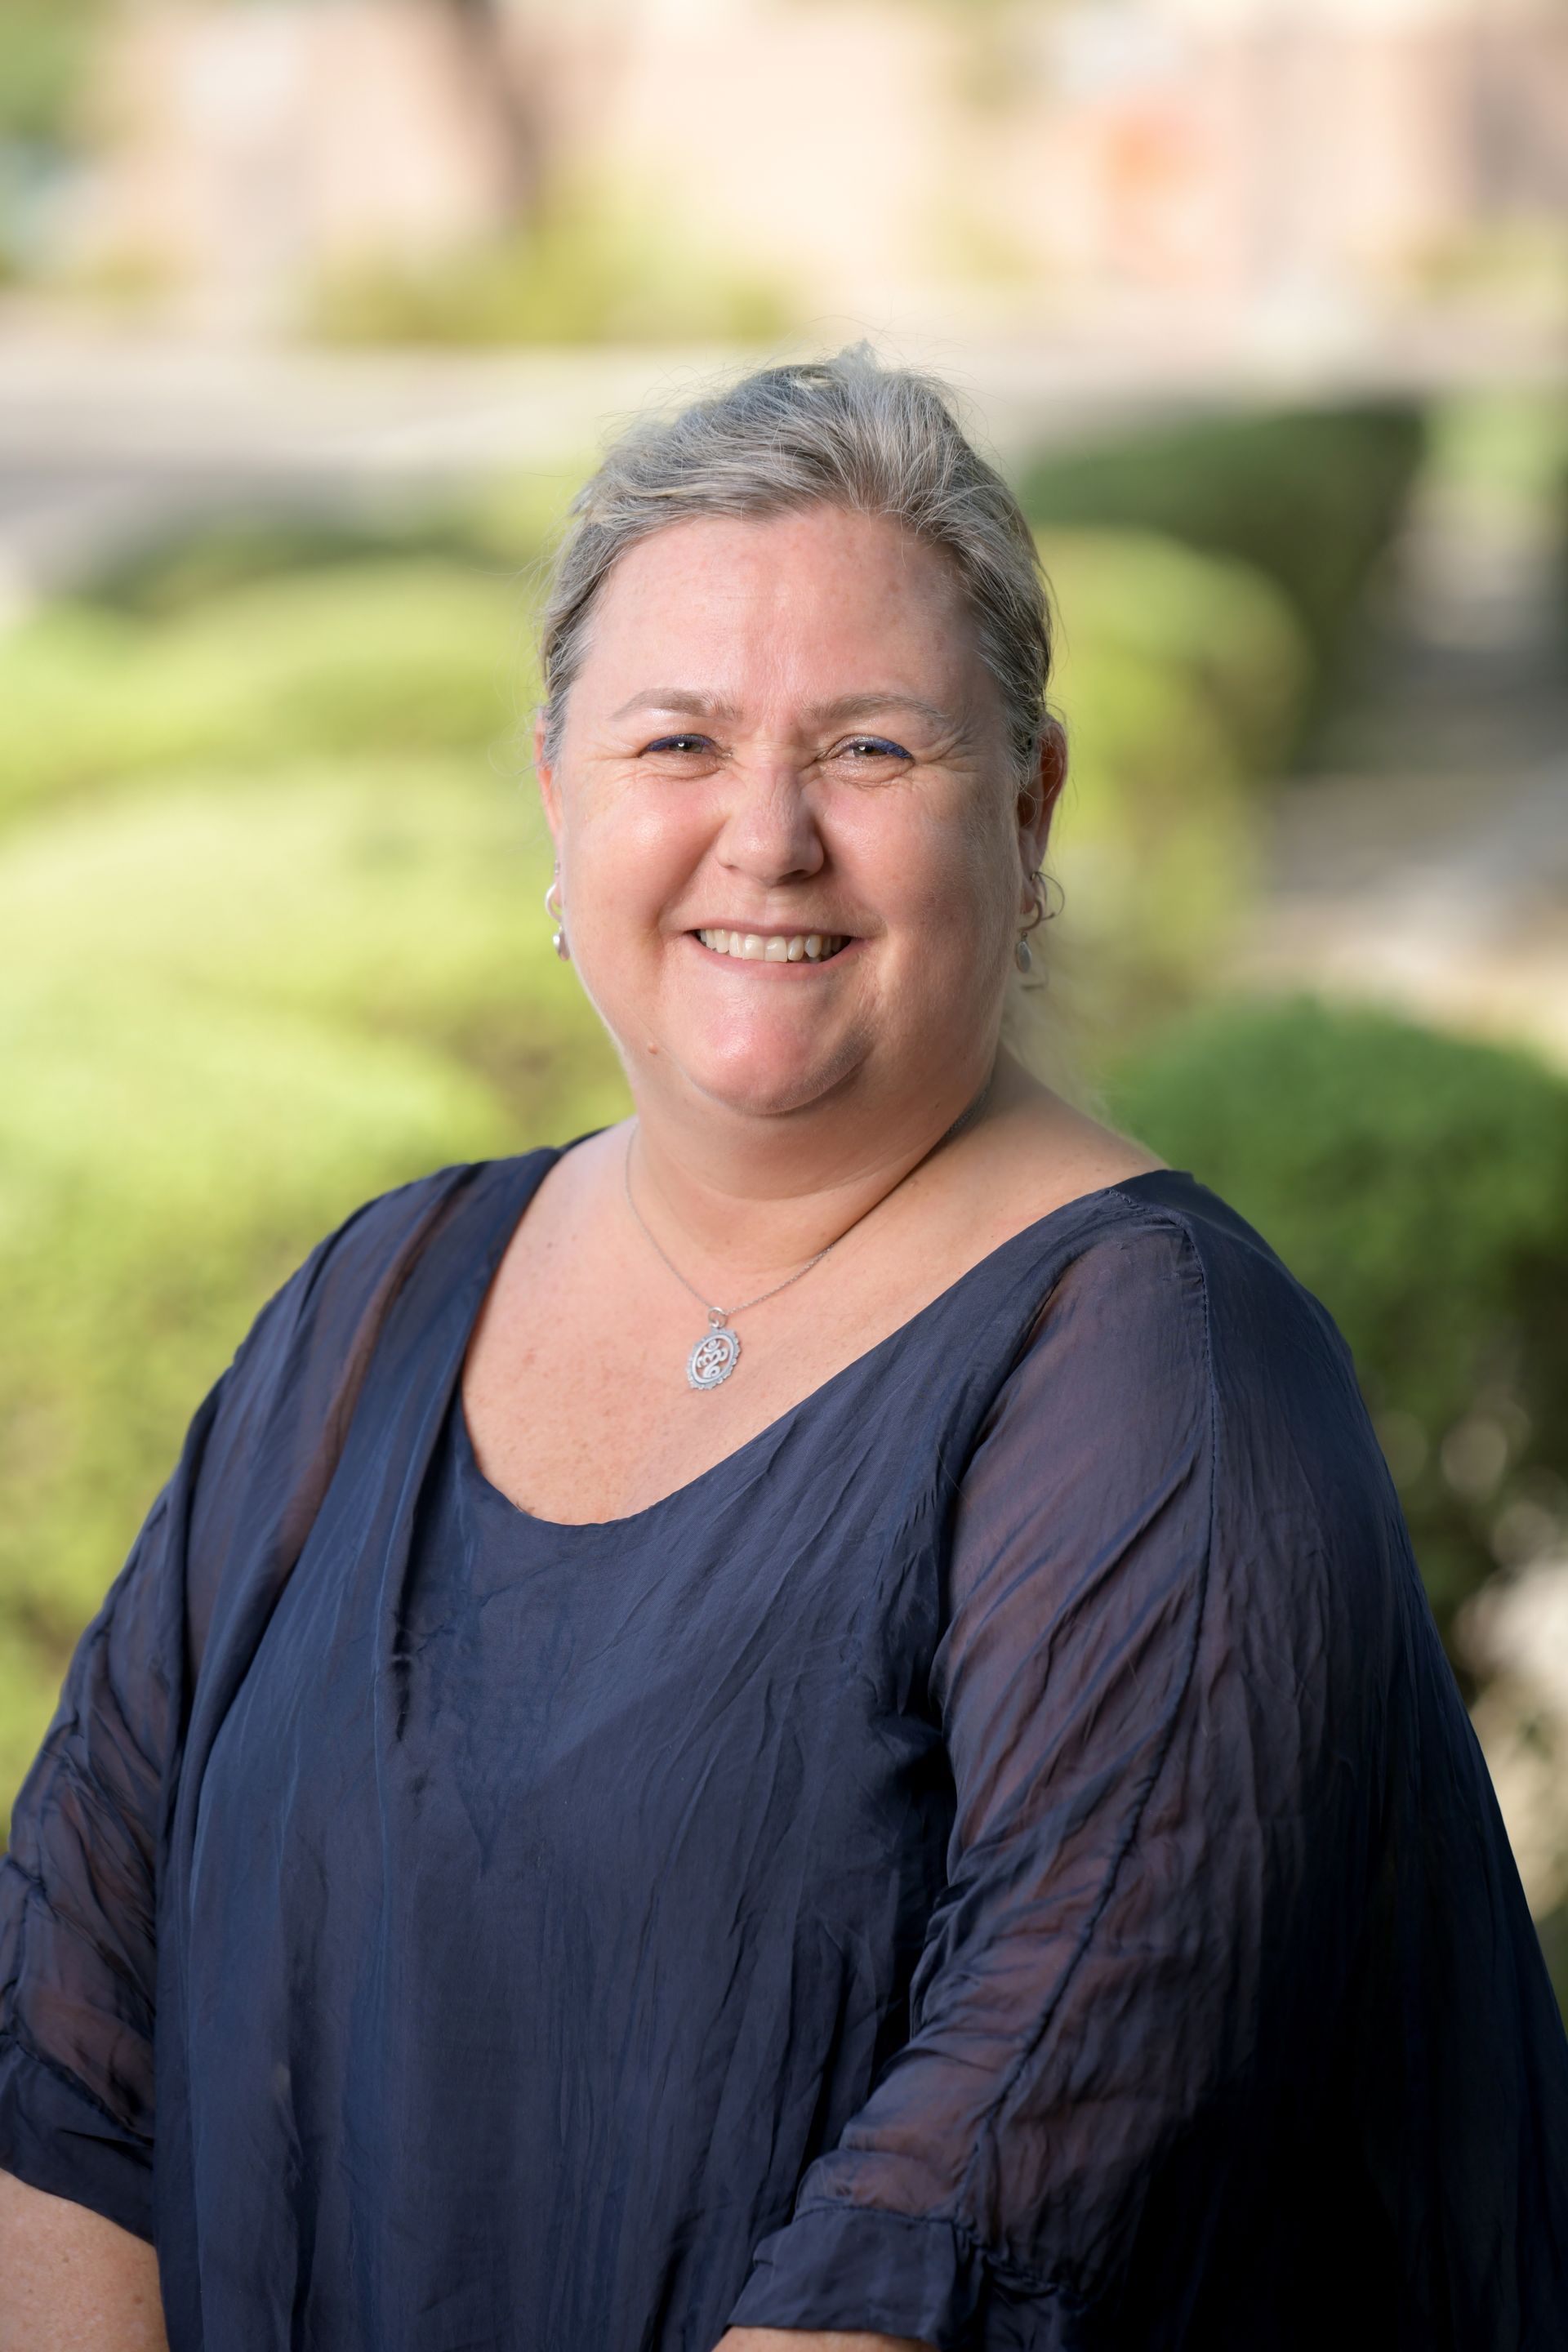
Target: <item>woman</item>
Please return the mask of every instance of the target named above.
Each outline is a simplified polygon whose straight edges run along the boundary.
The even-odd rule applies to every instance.
[[[1009,977],[1043,911],[1038,871],[1063,778],[1042,590],[1024,520],[931,384],[856,355],[761,374],[616,448],[579,501],[548,616],[538,773],[559,856],[551,912],[628,1070],[637,1117],[563,1150],[447,1171],[371,1204],[324,1243],[264,1312],[213,1396],[71,1671],[63,1706],[22,1796],[5,1890],[1,2113],[12,2346],[170,2346],[362,2352],[756,2352],[880,2347],[1521,2347],[1557,2342],[1568,2226],[1568,2055],[1488,1782],[1440,1650],[1343,1342],[1259,1237],[1208,1191],[1031,1081],[998,1045]]]

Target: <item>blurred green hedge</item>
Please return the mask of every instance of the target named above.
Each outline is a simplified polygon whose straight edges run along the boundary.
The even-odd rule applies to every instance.
[[[622,1115],[625,1090],[613,1055],[572,976],[552,958],[540,900],[551,861],[516,792],[476,762],[386,760],[200,775],[37,821],[11,835],[1,855],[0,1297],[0,1804],[37,1746],[71,1640],[104,1590],[175,1452],[185,1423],[263,1300],[321,1234],[373,1192],[449,1161],[565,1138]]]
[[[1398,526],[1426,446],[1424,413],[1414,404],[1391,402],[1197,418],[1089,446],[1044,453],[1025,469],[1019,492],[1032,521],[1047,541],[1060,528],[1126,528],[1159,534],[1206,552],[1239,560],[1277,583],[1300,616],[1321,670],[1332,662],[1373,566]]]
[[[1303,999],[1213,1005],[1169,1028],[1117,1072],[1110,1091],[1113,1117],[1174,1164],[1190,1170],[1250,1220],[1331,1311],[1348,1340],[1398,1486],[1434,1611],[1450,1638],[1458,1608],[1493,1570],[1552,1549],[1568,1523],[1568,1084],[1522,1054],[1426,1031],[1383,1013]]]
[[[1046,860],[1066,898],[1048,951],[1069,967],[1079,1003],[1097,1025],[1117,1032],[1202,992],[1253,884],[1260,780],[1275,772],[1297,728],[1310,673],[1310,656],[1289,606],[1272,584],[1243,565],[1142,534],[1107,531],[1047,534],[1041,548],[1060,618],[1053,698],[1068,729],[1070,772]]]
[[[263,766],[312,752],[436,752],[462,748],[514,751],[519,721],[532,701],[519,592],[500,569],[435,559],[359,562],[243,583],[159,618],[79,602],[47,607],[0,641],[0,707],[5,713],[6,754],[0,773],[0,819],[85,787],[121,786],[154,772],[213,764]]]

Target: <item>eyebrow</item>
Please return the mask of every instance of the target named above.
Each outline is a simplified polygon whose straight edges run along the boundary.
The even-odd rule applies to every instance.
[[[807,716],[818,724],[846,724],[892,709],[911,709],[943,730],[957,731],[960,724],[952,713],[919,696],[896,688],[845,696],[813,709]],[[721,698],[677,688],[653,688],[635,695],[612,715],[617,721],[640,710],[656,710],[733,723],[740,714],[736,707]]]

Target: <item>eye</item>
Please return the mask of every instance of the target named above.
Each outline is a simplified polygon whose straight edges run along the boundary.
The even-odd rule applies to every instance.
[[[837,748],[835,755],[863,762],[869,761],[890,758],[909,762],[913,757],[906,749],[888,739],[866,736],[849,739]]]
[[[644,747],[645,753],[670,752],[689,754],[712,749],[710,739],[696,734],[683,733],[655,739]]]

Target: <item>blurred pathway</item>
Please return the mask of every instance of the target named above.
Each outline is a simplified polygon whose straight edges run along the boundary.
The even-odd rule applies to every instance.
[[[605,438],[647,404],[699,391],[734,364],[734,353],[716,348],[342,352],[134,338],[84,325],[72,331],[0,315],[0,626],[108,556],[204,515],[274,505],[331,511],[412,499],[498,475],[582,468]],[[910,350],[909,358],[947,371],[964,390],[996,445],[1010,455],[1120,413],[1130,417],[1207,388],[1205,361],[1142,371],[1118,352],[1057,346],[1048,351]]]

